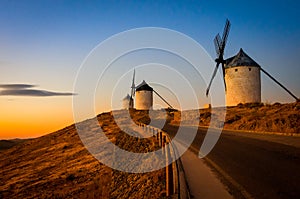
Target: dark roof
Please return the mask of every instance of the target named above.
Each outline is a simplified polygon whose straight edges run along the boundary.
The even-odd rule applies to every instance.
[[[136,91],[140,91],[144,90],[149,91],[153,91],[153,88],[151,87],[143,80],[143,82],[136,87]]]
[[[233,56],[225,60],[225,65],[227,66],[235,57],[236,56]]]
[[[235,67],[240,66],[248,66],[261,67],[255,61],[244,52],[242,48],[241,48],[237,55],[234,56],[229,58],[225,61],[225,68]]]

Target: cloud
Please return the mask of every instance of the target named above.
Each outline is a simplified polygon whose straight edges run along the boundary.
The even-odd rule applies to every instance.
[[[36,87],[36,85],[24,84],[0,84],[0,88],[7,89],[24,89],[29,88]]]
[[[24,96],[41,97],[60,96],[71,96],[76,95],[76,94],[68,92],[56,92],[44,90],[36,89],[27,89],[29,88],[36,87],[35,85],[25,84],[0,84],[0,88],[5,89],[1,91],[0,92],[0,96]]]

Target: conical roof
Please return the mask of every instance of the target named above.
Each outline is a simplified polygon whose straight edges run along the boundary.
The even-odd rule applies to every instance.
[[[240,66],[248,66],[261,67],[255,61],[244,52],[242,48],[241,48],[237,55],[227,59],[225,68],[235,67]]]
[[[128,93],[127,96],[124,97],[123,100],[130,100],[130,95]]]
[[[153,88],[148,85],[145,81],[144,79],[143,82],[136,87],[136,91],[140,91],[144,90],[149,91],[153,91]]]

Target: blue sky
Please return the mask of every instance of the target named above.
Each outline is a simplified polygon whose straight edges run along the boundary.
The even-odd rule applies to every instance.
[[[236,54],[241,48],[265,69],[291,90],[295,95],[300,96],[300,85],[299,78],[300,74],[298,58],[300,54],[300,18],[298,13],[300,6],[298,1],[228,1],[36,1],[22,1],[0,0],[0,84],[20,83],[37,85],[42,89],[58,92],[72,92],[74,82],[77,71],[84,59],[93,48],[112,35],[134,28],[147,27],[160,27],[172,29],[183,33],[200,43],[214,59],[215,54],[213,43],[214,36],[218,33],[222,33],[226,17],[230,20],[232,24],[225,53],[225,58]],[[262,100],[269,102],[291,102],[294,100],[274,83],[262,74]],[[53,98],[54,103],[67,103],[71,105],[71,101],[64,98]],[[7,97],[1,96],[0,101],[0,106],[8,105]],[[17,99],[21,104],[23,99]]]

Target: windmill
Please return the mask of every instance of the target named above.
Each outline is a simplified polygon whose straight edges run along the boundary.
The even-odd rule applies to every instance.
[[[134,106],[134,102],[133,98],[135,94],[135,70],[134,68],[132,83],[131,87],[131,91],[130,95],[128,94],[124,97],[122,101],[123,105],[123,109],[132,109]]]
[[[168,109],[174,109],[170,103],[169,103],[155,90],[146,83],[144,79],[141,84],[139,84],[136,88],[136,109],[139,110],[147,110],[152,109],[153,103],[153,92],[165,103],[168,105]]]
[[[226,105],[237,105],[238,103],[261,102],[261,89],[260,70],[265,74],[293,97],[296,101],[300,101],[296,96],[272,76],[251,58],[241,49],[237,55],[230,58],[224,60],[223,56],[230,28],[230,22],[227,18],[223,33],[222,40],[218,33],[214,39],[214,43],[217,55],[216,64],[213,74],[206,91],[206,96],[208,96],[211,85],[220,64],[222,64],[222,68],[224,84],[226,93]]]
[[[222,64],[223,78],[225,87],[225,91],[226,91],[225,72],[225,65],[224,67],[225,61],[223,57],[226,44],[230,28],[230,22],[227,18],[223,33],[222,40],[221,38],[219,34],[219,32],[214,39],[214,43],[216,52],[217,54],[217,58],[215,59],[216,63],[216,67],[215,68],[211,79],[209,83],[208,87],[206,91],[206,96],[208,96],[211,85],[214,78],[218,69],[219,65]]]
[[[138,86],[135,86],[135,69],[134,69],[132,81],[130,97],[127,93],[127,95],[123,100],[123,108],[126,109],[130,109],[134,108],[134,102],[133,98],[135,98],[135,108],[138,110],[147,110],[152,109],[153,103],[153,92],[165,103],[168,105],[168,109],[172,109],[174,110],[173,106],[156,91],[151,87],[143,80]]]

